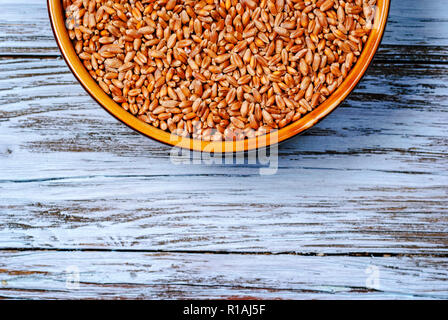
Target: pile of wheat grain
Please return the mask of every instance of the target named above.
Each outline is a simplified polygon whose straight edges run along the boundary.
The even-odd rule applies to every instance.
[[[287,126],[318,106],[340,86],[357,60],[369,35],[373,21],[375,0],[204,0],[200,1],[182,0],[63,0],[67,28],[77,53],[87,69],[103,90],[125,109],[143,121],[163,130],[182,136],[206,140],[237,140],[254,137]]]

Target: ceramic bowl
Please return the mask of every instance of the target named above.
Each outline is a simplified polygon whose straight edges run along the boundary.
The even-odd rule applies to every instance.
[[[65,60],[72,72],[87,92],[107,111],[116,118],[145,136],[166,144],[196,151],[219,152],[237,152],[248,151],[269,146],[269,145],[279,143],[297,135],[312,127],[338,107],[354,89],[361,79],[370,65],[379,46],[385,29],[391,0],[377,0],[377,5],[373,28],[365,45],[363,51],[356,64],[342,84],[326,101],[298,120],[279,130],[267,135],[240,141],[210,142],[179,137],[145,123],[126,111],[116,103],[104,92],[90,75],[78,57],[70,40],[65,26],[65,22],[61,0],[47,0],[50,19],[56,41]]]

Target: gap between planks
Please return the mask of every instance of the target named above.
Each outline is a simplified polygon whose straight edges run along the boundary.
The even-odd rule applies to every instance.
[[[174,250],[152,249],[141,249],[119,248],[73,248],[27,247],[0,247],[0,252],[9,252],[13,251],[22,252],[40,252],[38,251],[47,252],[101,252],[134,253],[158,253],[181,254],[199,254],[232,255],[287,255],[296,256],[319,257],[373,257],[377,258],[404,257],[429,257],[448,258],[448,253],[435,252],[421,253],[407,253],[385,252],[327,252],[310,252],[288,251],[280,251],[276,252],[266,251],[240,251],[218,250]]]

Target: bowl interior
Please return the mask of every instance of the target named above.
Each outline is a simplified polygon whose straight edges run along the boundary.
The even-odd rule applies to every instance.
[[[327,100],[312,111],[293,123],[279,130],[267,135],[240,141],[210,142],[180,137],[154,127],[138,119],[129,113],[111,99],[99,86],[90,75],[78,57],[70,40],[65,26],[65,22],[61,0],[48,0],[48,8],[51,22],[55,37],[63,56],[72,72],[87,92],[105,109],[112,115],[133,129],[151,138],[163,143],[191,150],[213,152],[235,152],[248,151],[278,143],[294,136],[310,128],[334,110],[349,94],[359,82],[373,59],[381,41],[386,24],[389,11],[390,0],[377,0],[375,18],[373,28],[361,54],[357,62],[341,85]]]

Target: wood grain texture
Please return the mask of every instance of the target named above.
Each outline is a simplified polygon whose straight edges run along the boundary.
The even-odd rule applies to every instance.
[[[36,299],[84,299],[88,298],[117,299],[186,299],[190,298],[215,299],[300,299],[314,297],[325,299],[423,299],[448,298],[448,284],[443,281],[448,275],[447,259],[432,259],[417,257],[386,258],[350,257],[310,257],[283,255],[226,255],[123,252],[13,252],[0,252],[0,298],[12,298],[16,297]],[[73,270],[79,271],[80,284],[78,289],[70,289],[66,287],[67,278],[71,276]],[[367,282],[370,270],[375,270],[380,279],[373,290]]]
[[[447,266],[448,248],[448,64],[448,22],[444,0],[393,2],[390,20],[382,48],[364,79],[346,102],[327,118],[305,134],[280,145],[276,175],[260,175],[261,164],[206,165],[202,164],[174,165],[170,159],[170,148],[140,136],[107,114],[83,91],[59,56],[50,30],[44,1],[0,0],[0,298],[212,298],[252,297],[261,298],[448,298]],[[75,264],[81,271],[81,289],[74,292],[65,288],[65,267]],[[368,265],[376,265],[381,272],[381,289],[377,291],[366,288]]]

